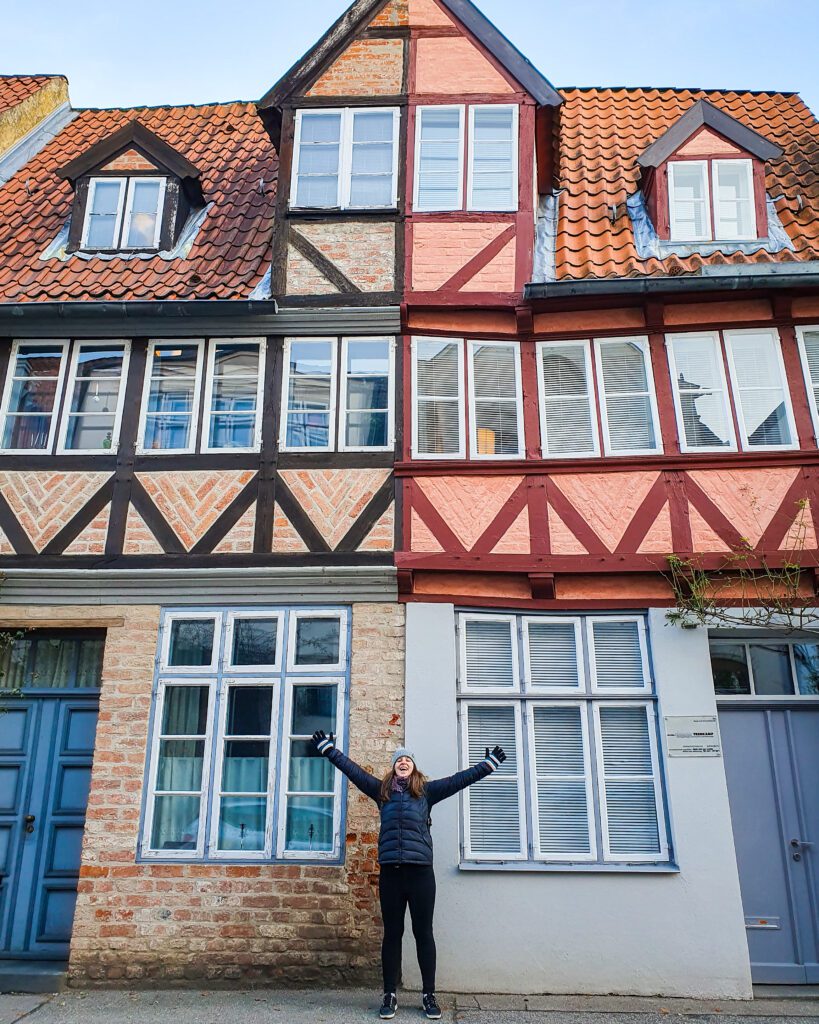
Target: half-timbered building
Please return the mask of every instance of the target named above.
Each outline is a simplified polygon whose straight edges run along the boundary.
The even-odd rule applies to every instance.
[[[717,577],[723,605],[765,605],[765,581],[787,571],[809,611],[816,599],[819,405],[819,124],[797,95],[677,89],[556,88],[467,0],[358,0],[258,103],[113,111],[66,111],[59,89],[0,159],[0,375],[0,614],[4,627],[26,630],[7,651],[5,675],[23,694],[0,721],[6,800],[2,957],[69,962],[76,984],[123,979],[372,980],[379,950],[373,810],[322,767],[306,738],[328,722],[350,754],[378,772],[401,740],[430,774],[451,773],[500,742],[510,757],[492,780],[434,811],[442,991],[634,993],[749,998],[752,981],[806,983],[819,979],[816,769],[819,647],[810,632],[734,625],[685,629],[673,622],[672,563]],[[43,83],[7,80],[14,102]],[[504,936],[487,964],[488,923]],[[404,981],[418,984],[409,947]]]

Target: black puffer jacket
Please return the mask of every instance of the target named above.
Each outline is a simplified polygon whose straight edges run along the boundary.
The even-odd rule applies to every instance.
[[[374,800],[379,806],[381,821],[378,852],[380,865],[404,863],[431,865],[433,861],[433,849],[429,824],[430,810],[437,803],[457,793],[492,773],[494,765],[486,759],[472,767],[449,777],[428,782],[421,797],[414,799],[408,791],[394,791],[386,804],[381,801],[381,781],[363,769],[334,747],[327,755],[332,764],[348,777],[358,789]]]

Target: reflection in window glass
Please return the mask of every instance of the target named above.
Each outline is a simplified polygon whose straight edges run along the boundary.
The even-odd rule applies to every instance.
[[[293,851],[328,851],[333,849],[334,802],[333,797],[335,782],[332,766],[318,754],[309,739],[315,729],[321,728],[328,732],[335,732],[338,690],[336,685],[313,686],[309,685],[295,685],[292,692],[293,708],[290,729],[290,762],[288,770],[288,790],[286,820],[286,849]]]
[[[214,449],[251,448],[256,444],[257,410],[260,364],[260,346],[258,342],[236,343],[214,343],[212,371],[213,375],[210,408],[208,412],[207,447]]]
[[[95,179],[90,183],[84,247],[90,249],[109,249],[116,248],[118,241],[119,212],[122,192],[125,185],[125,179]]]
[[[677,393],[686,446],[690,448],[730,448],[733,442],[730,415],[724,384],[721,347],[717,338],[710,335],[691,335],[684,337],[674,337],[670,339],[676,376],[674,382]]]
[[[56,401],[57,389],[65,347],[59,344],[21,344],[16,351],[12,372],[8,402],[5,413],[2,435],[2,448],[14,450],[45,450],[48,446]]]
[[[724,695],[751,694],[751,688],[745,648],[742,644],[713,643],[710,644],[711,661],[714,680],[715,693]]]
[[[208,666],[212,663],[215,623],[214,619],[172,619],[171,624],[171,631],[168,658],[168,665],[176,667],[195,667]]]
[[[330,447],[332,382],[335,345],[333,340],[291,342],[288,367],[286,447],[291,448],[326,448]]]
[[[795,644],[793,649],[797,680],[799,693],[803,695],[819,695],[819,645],[811,643]]]
[[[300,616],[297,621],[296,634],[295,664],[300,666],[313,665],[331,665],[339,662],[341,620],[334,618]]]
[[[300,138],[298,148],[296,198],[295,205],[299,207],[334,207],[339,205],[339,180],[342,112],[302,112],[300,119]]]
[[[158,229],[163,203],[165,183],[164,179],[131,179],[129,186],[129,207],[127,235],[124,241],[124,248],[156,248],[158,239]]]
[[[234,619],[231,664],[235,666],[274,666],[277,656],[278,632],[278,620],[274,618],[268,619],[260,618]]]
[[[42,631],[34,630],[19,634],[0,654],[0,689],[68,689],[83,688],[98,689],[101,685],[104,637],[94,630],[80,635],[60,631]]]
[[[789,650],[786,645],[764,644],[750,644],[750,653],[754,684],[754,692],[758,695],[789,695],[794,693],[792,680]]]
[[[388,339],[349,339],[346,346],[346,365],[344,369],[345,387],[345,446],[349,448],[386,447],[389,442],[388,424],[390,343]]]
[[[192,447],[192,437],[194,402],[199,364],[199,346],[185,343],[164,343],[151,345],[147,407],[145,418],[143,449],[156,451],[186,449]]]
[[[115,444],[114,434],[121,391],[123,384],[123,371],[126,348],[124,344],[93,344],[83,343],[78,348],[73,388],[67,412],[64,446],[67,450],[96,451],[110,450]]]
[[[738,394],[738,411],[745,428],[749,448],[769,448],[790,446],[793,442],[787,407],[787,393],[779,356],[779,339],[774,333],[764,332],[734,333],[726,332],[726,338],[732,354],[734,385]]]

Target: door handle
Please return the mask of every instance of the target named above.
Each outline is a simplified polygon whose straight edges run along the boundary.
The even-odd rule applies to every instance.
[[[802,857],[802,850],[812,847],[813,843],[794,838],[789,842],[792,850],[792,859],[795,861],[801,861]]]
[[[25,833],[30,834],[34,832],[35,815],[29,814],[24,817],[24,829]]]

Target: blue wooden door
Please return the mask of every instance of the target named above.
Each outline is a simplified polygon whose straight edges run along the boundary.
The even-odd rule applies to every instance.
[[[0,957],[67,960],[75,907],[85,815],[88,796],[98,710],[98,699],[70,692],[53,693],[49,695],[6,701],[0,714],[0,890]]]

